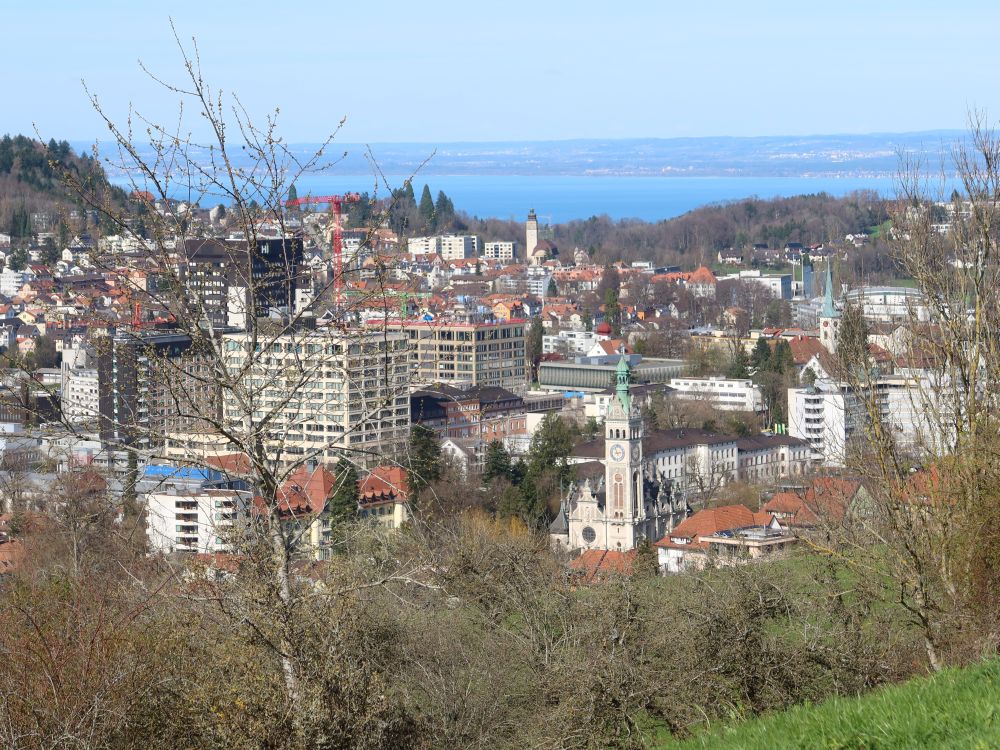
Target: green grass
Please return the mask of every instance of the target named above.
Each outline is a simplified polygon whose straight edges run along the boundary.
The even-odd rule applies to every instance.
[[[884,688],[859,698],[833,699],[814,706],[805,705],[744,723],[719,725],[684,741],[671,740],[655,746],[659,750],[694,750],[701,747],[719,750],[773,750],[777,748],[821,748],[825,750],[887,750],[917,748],[960,748],[977,749],[1000,748],[1000,661],[995,660],[967,668],[946,670],[931,678],[915,679],[903,684]]]

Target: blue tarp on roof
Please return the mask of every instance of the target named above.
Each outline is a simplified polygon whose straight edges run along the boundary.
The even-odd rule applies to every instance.
[[[144,477],[155,478],[164,478],[183,479],[195,481],[204,481],[217,478],[218,472],[204,468],[190,467],[181,467],[172,465],[150,464],[145,467],[143,473]]]

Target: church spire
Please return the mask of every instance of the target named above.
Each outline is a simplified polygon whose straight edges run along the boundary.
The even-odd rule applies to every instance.
[[[825,293],[824,298],[824,302],[821,317],[831,319],[840,317],[840,313],[836,309],[834,305],[833,296],[832,263],[832,256],[828,256],[827,260]]]
[[[621,352],[621,358],[616,370],[616,395],[623,408],[626,415],[630,414],[630,389],[631,375],[623,345]]]

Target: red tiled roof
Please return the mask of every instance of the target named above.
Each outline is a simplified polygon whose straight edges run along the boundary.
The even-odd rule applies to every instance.
[[[622,551],[587,550],[570,563],[570,568],[580,574],[585,582],[589,583],[602,578],[617,575],[630,575],[632,571],[632,566],[637,553],[636,550]]]
[[[359,500],[362,506],[391,502],[405,502],[408,496],[408,478],[406,470],[397,466],[382,465],[376,467],[365,477],[359,480],[358,484]]]
[[[768,512],[755,513],[741,504],[701,510],[683,521],[659,541],[655,542],[655,546],[678,549],[693,549],[704,550],[709,545],[701,539],[723,531],[756,526],[765,526],[771,522],[773,516]],[[671,538],[683,538],[691,541],[687,543],[673,542]]]
[[[789,523],[802,526],[814,525],[821,519],[837,522],[842,521],[852,500],[862,485],[859,480],[834,477],[816,477],[810,487],[801,495],[793,492],[778,492],[763,506],[762,511],[791,516]]]

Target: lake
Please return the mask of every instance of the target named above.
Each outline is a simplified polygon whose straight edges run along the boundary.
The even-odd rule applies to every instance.
[[[895,196],[896,189],[894,177],[762,177],[519,175],[428,175],[414,177],[414,189],[418,200],[424,184],[428,184],[434,197],[440,189],[450,197],[456,208],[475,216],[523,221],[529,209],[534,208],[543,223],[558,223],[605,214],[614,219],[636,218],[651,222],[672,218],[704,205],[739,200],[754,196],[766,198],[824,192],[837,196],[864,189],[874,190],[885,196]],[[375,181],[371,175],[312,174],[297,180],[298,196],[340,194],[353,191],[373,193]],[[405,176],[387,176],[390,186],[402,186]],[[122,178],[113,178],[113,182],[129,187]],[[200,202],[206,207],[213,203],[207,199]],[[383,185],[378,194],[387,194]]]
[[[706,204],[732,201],[754,196],[765,198],[823,192],[840,197],[856,190],[869,189],[891,197],[896,191],[894,179],[889,177],[714,177],[660,176],[535,176],[499,175],[418,175],[413,181],[418,201],[424,184],[428,184],[434,197],[440,189],[450,197],[456,208],[475,216],[523,221],[529,209],[534,208],[544,223],[558,223],[605,214],[615,219],[636,218],[651,222],[675,217]],[[373,192],[374,178],[365,176],[318,174],[305,177],[297,182],[298,195],[326,195],[354,191]],[[390,185],[400,186],[405,177],[388,177]]]

